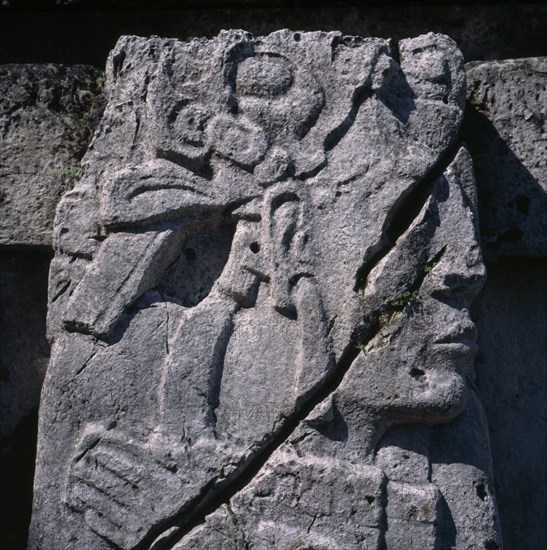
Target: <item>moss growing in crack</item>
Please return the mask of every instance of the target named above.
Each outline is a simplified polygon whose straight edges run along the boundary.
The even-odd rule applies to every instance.
[[[235,523],[237,523],[237,518],[236,514],[229,503],[227,503],[226,506],[226,510],[231,520]]]
[[[391,323],[394,318],[399,314],[399,310],[390,309],[389,310],[382,312],[379,317],[378,321],[380,330],[382,329]]]
[[[487,117],[491,117],[491,111],[489,107],[489,106],[484,103],[480,103],[480,104],[474,106],[477,112]]]
[[[58,168],[53,170],[52,172],[53,176],[57,177],[74,176],[78,175],[80,171],[80,167],[78,166],[66,166],[64,167]]]
[[[410,303],[417,300],[418,295],[418,291],[406,291],[401,294],[395,299],[390,302],[390,306],[396,311],[400,311],[404,309]]]
[[[359,342],[355,343],[355,349],[361,352],[364,352],[366,347],[366,343],[364,342]]]
[[[436,261],[431,261],[424,266],[423,273],[426,275],[432,272],[434,267],[438,264],[437,263]]]
[[[104,72],[100,72],[98,76],[96,77],[95,81],[98,89],[102,91],[104,87],[105,83],[105,74]]]

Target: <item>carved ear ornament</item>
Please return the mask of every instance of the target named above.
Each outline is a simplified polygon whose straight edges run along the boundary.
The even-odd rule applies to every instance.
[[[281,311],[293,311],[295,308],[292,297],[293,287],[301,276],[312,276],[314,271],[313,260],[313,255],[309,241],[310,229],[309,225],[310,215],[306,190],[303,185],[298,185],[297,181],[292,180],[279,183],[268,189],[265,193],[262,208],[262,229],[261,233],[267,241],[265,247],[269,256],[270,269],[271,293],[276,308]]]

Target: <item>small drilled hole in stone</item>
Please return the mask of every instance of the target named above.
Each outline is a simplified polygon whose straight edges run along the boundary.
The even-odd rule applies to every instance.
[[[301,37],[300,33],[294,33],[293,37],[296,42],[300,41]]]
[[[256,254],[257,253],[260,251],[260,245],[256,242],[254,242],[250,244],[250,247],[249,247],[252,252]]]
[[[487,493],[483,484],[478,484],[476,487],[476,491],[477,495],[482,501],[486,500],[487,496]]]
[[[422,370],[417,368],[412,368],[410,372],[410,375],[414,378],[420,378],[424,376],[425,374],[426,373]]]

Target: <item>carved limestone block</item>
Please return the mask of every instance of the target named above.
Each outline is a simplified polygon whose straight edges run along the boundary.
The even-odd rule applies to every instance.
[[[493,499],[472,509],[483,519],[473,527],[450,510],[442,474],[434,479],[436,442],[430,444],[428,426],[450,422],[466,409],[476,350],[476,330],[467,309],[485,279],[478,239],[475,188],[469,156],[456,142],[463,112],[465,81],[461,54],[451,39],[432,33],[394,45],[387,40],[282,30],[260,38],[241,31],[225,31],[215,38],[183,42],[157,38],[121,37],[107,64],[108,106],[85,159],[80,184],[64,198],[58,210],[48,325],[53,351],[43,395],[30,548],[124,548],[399,548],[406,532],[419,548],[462,547],[470,540],[499,544]],[[416,466],[394,472],[407,444],[413,448]],[[483,428],[475,428],[476,441],[487,441]],[[483,479],[490,484],[487,455]],[[460,470],[462,488],[469,482]]]

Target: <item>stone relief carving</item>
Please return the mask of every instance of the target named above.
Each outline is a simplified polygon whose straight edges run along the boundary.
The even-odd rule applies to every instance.
[[[101,125],[82,164],[83,179],[60,203],[56,220],[56,253],[50,276],[49,332],[54,347],[43,395],[30,548],[384,548],[498,547],[499,541],[489,475],[487,441],[470,385],[477,337],[467,309],[485,278],[476,229],[476,200],[470,158],[455,145],[463,112],[465,85],[461,53],[447,36],[430,34],[400,42],[396,53],[389,41],[327,33],[277,32],[259,39],[241,31],[226,31],[215,39],[184,42],[155,38],[122,37],[108,60],[108,104]],[[471,426],[483,463],[445,475],[437,466],[428,426],[445,423],[461,414],[469,400],[461,429]],[[480,483],[484,494],[469,505],[462,494]]]

